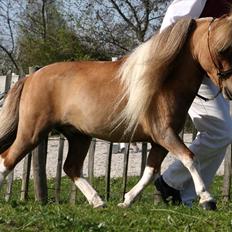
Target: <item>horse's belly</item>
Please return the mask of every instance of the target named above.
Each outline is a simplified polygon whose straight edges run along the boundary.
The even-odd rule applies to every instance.
[[[151,140],[150,136],[143,131],[142,127],[140,127],[136,130],[134,134],[132,136],[132,132],[125,133],[125,127],[112,128],[109,121],[108,123],[105,121],[102,123],[99,122],[98,124],[92,122],[87,120],[86,124],[85,122],[85,128],[83,124],[82,123],[80,130],[84,133],[91,136],[92,137],[113,142],[125,142],[138,141],[136,142],[142,141],[146,141],[150,142]]]

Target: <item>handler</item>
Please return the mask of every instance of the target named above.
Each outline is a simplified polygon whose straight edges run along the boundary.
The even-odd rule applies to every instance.
[[[209,187],[225,155],[227,146],[232,142],[232,122],[229,109],[229,102],[223,98],[222,93],[213,100],[206,101],[197,96],[188,112],[198,132],[197,137],[190,146],[190,150],[195,154],[199,161],[200,165],[201,175],[207,188]],[[173,203],[182,203],[191,207],[193,201],[196,197],[196,194],[192,178],[189,172],[178,159],[155,181],[155,185],[158,191],[160,191],[163,201],[166,202],[172,200]],[[203,17],[219,17],[229,12],[232,1],[230,0],[174,0],[168,8],[161,27],[161,31],[165,28],[179,19],[186,16],[194,18]],[[218,94],[218,87],[215,86],[208,77],[204,77],[202,85],[200,87],[198,94],[210,99]]]

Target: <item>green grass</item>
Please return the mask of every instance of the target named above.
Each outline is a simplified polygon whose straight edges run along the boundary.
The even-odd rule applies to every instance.
[[[120,178],[111,180],[111,188],[112,194],[106,208],[102,209],[93,209],[88,204],[80,192],[78,192],[76,206],[68,205],[68,199],[70,192],[70,181],[65,178],[62,181],[62,187],[61,204],[54,203],[53,194],[54,182],[49,183],[49,203],[44,205],[34,202],[33,186],[30,183],[30,198],[28,202],[24,203],[19,201],[20,185],[20,181],[16,181],[14,185],[14,193],[9,203],[5,203],[2,196],[0,202],[0,231],[34,231],[60,231],[64,232],[79,231],[117,231],[121,232],[130,231],[187,231],[232,231],[232,210],[231,212],[232,203],[223,203],[220,194],[221,178],[217,178],[213,186],[212,192],[218,202],[218,210],[215,212],[204,211],[195,203],[191,209],[184,206],[174,206],[162,204],[155,205],[153,201],[153,186],[149,186],[144,192],[141,198],[137,201],[129,209],[122,209],[117,207],[117,203],[121,200],[122,195],[121,192],[122,181]],[[104,178],[97,178],[94,184],[100,194],[104,196]],[[129,178],[129,189],[138,179],[137,177]]]

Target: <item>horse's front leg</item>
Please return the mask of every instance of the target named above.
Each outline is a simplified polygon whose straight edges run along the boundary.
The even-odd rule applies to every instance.
[[[147,162],[143,175],[139,181],[129,192],[125,194],[123,203],[119,203],[118,206],[121,207],[125,208],[130,206],[131,204],[136,198],[150,182],[154,178],[155,174],[159,172],[160,171],[160,167],[163,160],[167,153],[165,149],[160,146],[156,144],[152,144],[152,147],[148,156],[147,161]]]
[[[200,175],[200,166],[196,157],[195,156],[188,148],[183,142],[177,134],[170,128],[165,131],[165,132],[162,137],[163,138],[159,140],[160,144],[168,150],[180,160],[183,164],[189,171],[193,179],[194,184],[197,195],[200,197],[200,204],[204,209],[215,210],[216,208],[216,203],[215,201],[207,190],[205,185]]]

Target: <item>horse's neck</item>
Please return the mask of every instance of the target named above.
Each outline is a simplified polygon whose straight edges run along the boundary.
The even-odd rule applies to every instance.
[[[188,98],[194,98],[194,97],[197,93],[203,78],[203,74],[202,70],[199,65],[195,60],[191,53],[188,49],[184,49],[187,50],[180,56],[179,57],[174,68],[174,72],[169,75],[169,78],[173,85],[178,90],[184,95]]]
[[[200,19],[196,20],[196,27],[191,36],[189,40],[189,52],[190,52],[193,59],[197,65],[198,67],[199,72],[203,73],[201,74],[205,74],[208,72],[210,72],[211,68],[208,64],[210,59],[211,59],[209,52],[208,43],[208,30],[209,24],[210,22],[208,18],[202,18],[204,19]],[[204,75],[202,75],[202,80]]]
[[[161,98],[165,98],[167,105],[167,109],[168,114],[172,115],[173,117],[178,114],[183,121],[198,91],[203,79],[203,74],[197,63],[194,60],[188,51],[187,53],[183,54],[179,57],[173,70],[169,75],[166,83],[163,89],[160,90]]]

